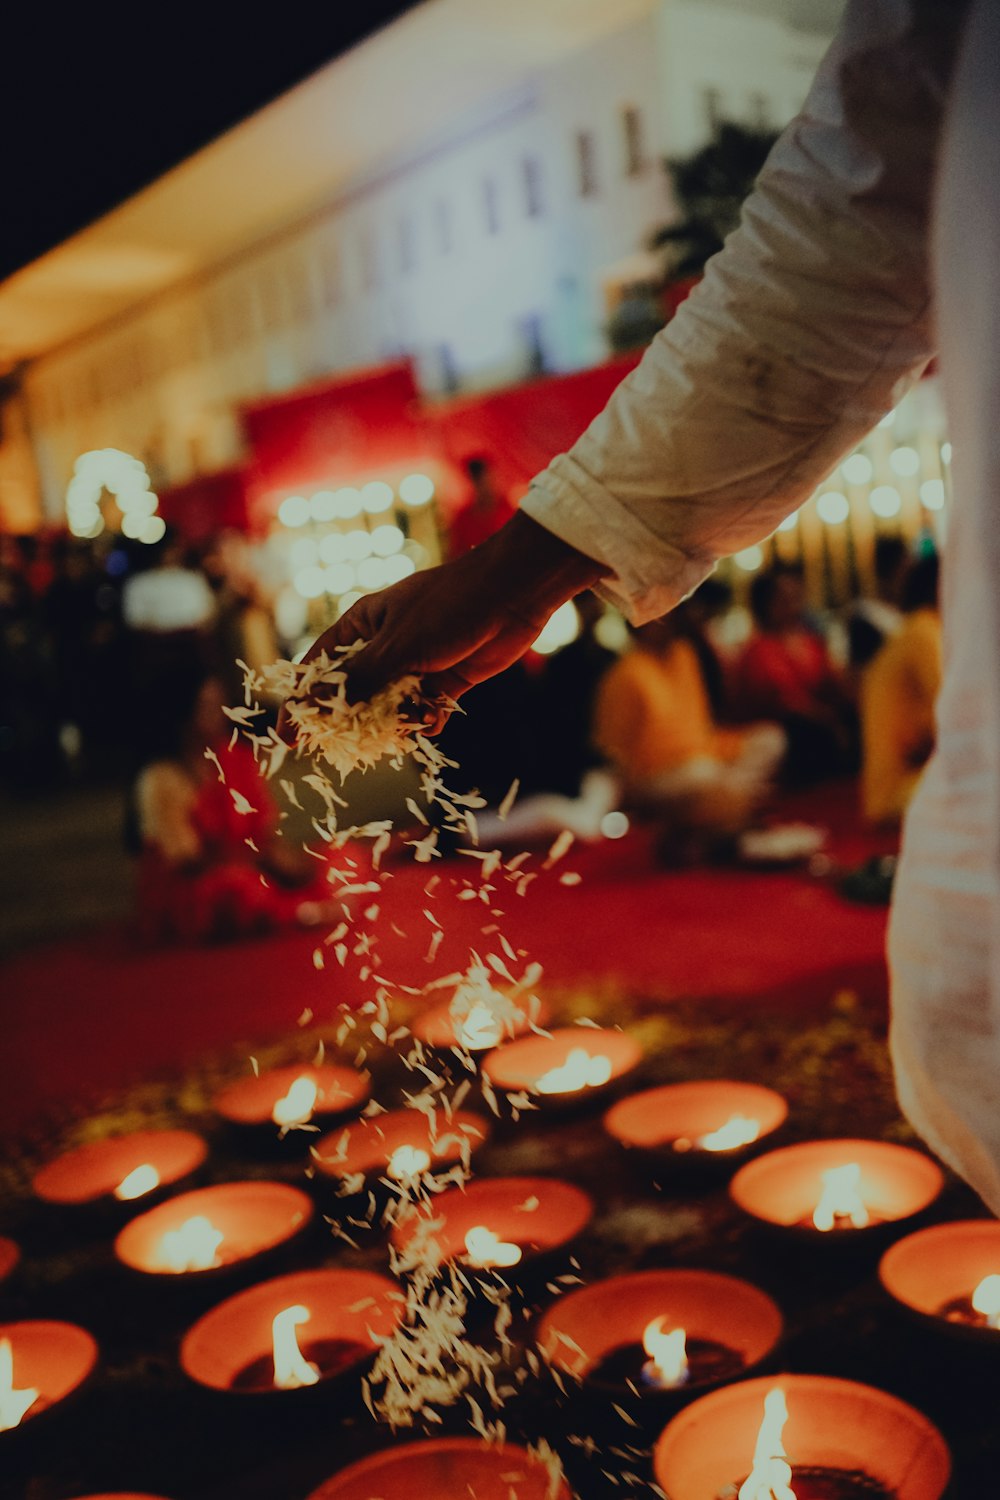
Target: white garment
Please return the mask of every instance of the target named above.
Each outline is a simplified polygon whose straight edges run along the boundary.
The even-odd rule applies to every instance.
[[[955,510],[944,572],[945,675],[939,709],[938,745],[907,820],[891,930],[892,1047],[901,1104],[920,1133],[1000,1214],[1000,530],[995,519],[1000,487],[1000,187],[995,162],[1000,129],[1000,4],[993,0],[853,0],[801,114],[782,136],[746,209],[742,226],[710,265],[705,279],[577,444],[536,479],[523,508],[542,524],[611,569],[607,590],[637,621],[662,613],[696,585],[719,557],[760,540],[800,503],[917,376],[936,345],[930,319],[932,279],[940,316],[943,379],[954,443]],[[941,180],[932,278],[930,202],[939,161]],[[945,99],[949,109],[947,138],[941,141]]]
[[[122,604],[124,621],[130,629],[161,633],[202,628],[210,622],[215,613],[215,600],[207,580],[195,570],[176,567],[152,568],[130,578],[124,587]]]

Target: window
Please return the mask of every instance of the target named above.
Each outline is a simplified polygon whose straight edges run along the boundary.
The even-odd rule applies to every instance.
[[[596,196],[597,191],[596,157],[593,133],[589,131],[578,131],[575,138],[579,196],[584,197]]]
[[[532,218],[541,217],[544,211],[542,191],[540,162],[536,156],[527,156],[522,159],[522,174],[524,193],[525,212],[527,217]]]
[[[643,122],[641,110],[634,106],[626,106],[622,112],[622,120],[624,140],[625,176],[633,177],[641,174],[646,166],[643,136]]]
[[[405,274],[414,270],[416,263],[416,251],[415,230],[412,218],[405,214],[400,217],[398,224],[398,246],[399,268],[401,272]]]
[[[339,245],[327,245],[323,251],[320,266],[323,303],[326,308],[332,308],[340,302],[342,288],[342,269]]]
[[[499,206],[497,186],[495,178],[489,177],[483,180],[483,197],[486,229],[488,234],[495,235],[499,233],[500,229]]]
[[[438,251],[445,256],[450,253],[453,247],[453,229],[451,207],[446,200],[441,199],[436,201],[433,206],[433,216],[435,241]]]

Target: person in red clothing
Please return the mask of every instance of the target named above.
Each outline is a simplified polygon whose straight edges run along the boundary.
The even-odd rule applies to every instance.
[[[166,696],[177,716],[159,727],[158,746],[137,779],[134,795],[137,830],[140,843],[137,890],[139,928],[144,941],[202,942],[230,938],[296,924],[312,925],[329,913],[331,893],[325,862],[318,862],[278,835],[278,812],[249,747],[241,741],[229,746],[230,725],[222,713],[223,695],[220,680],[192,671]]]
[[[789,743],[784,768],[788,779],[803,785],[857,769],[857,719],[846,682],[829,655],[826,644],[806,620],[804,584],[799,568],[780,566],[756,576],[751,587],[750,602],[756,631],[738,658],[733,678],[734,694],[742,718],[748,721],[768,720],[783,727]]]
[[[508,497],[496,484],[491,461],[485,454],[468,457],[464,465],[471,487],[471,493],[466,503],[453,519],[449,531],[449,553],[451,557],[457,557],[471,550],[500,530],[514,516],[515,510]]]

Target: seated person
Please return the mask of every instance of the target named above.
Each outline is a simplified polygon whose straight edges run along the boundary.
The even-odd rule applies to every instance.
[[[910,551],[905,541],[899,536],[881,536],[875,542],[873,560],[875,579],[875,596],[862,596],[853,602],[846,614],[850,665],[853,671],[860,671],[870,663],[886,640],[897,632],[902,622],[900,603],[902,592],[910,566]]]
[[[935,734],[934,710],[942,672],[941,624],[938,609],[938,558],[932,555],[913,563],[903,590],[903,624],[896,634],[888,640],[865,671],[861,688],[862,766],[862,797],[865,816],[874,823],[895,823],[901,819],[933,747]]]
[[[598,689],[593,738],[622,779],[625,805],[651,816],[664,827],[668,850],[692,855],[730,842],[750,824],[765,796],[785,748],[784,735],[769,723],[740,729],[720,729],[713,720],[696,650],[684,636],[680,609],[664,618],[633,629],[633,647],[609,669]]]
[[[806,621],[804,580],[800,569],[785,564],[756,575],[751,586],[750,605],[756,629],[737,661],[732,679],[741,717],[746,720],[766,719],[777,723],[787,732],[788,748],[785,770],[789,780],[804,784],[857,769],[856,716],[846,681],[833,662],[824,641]]]
[[[326,878],[327,867],[277,836],[278,817],[267,783],[261,778],[250,748],[239,741],[229,749],[230,725],[223,714],[220,681],[192,670],[164,685],[159,700],[176,719],[149,727],[159,743],[135,784],[135,813],[140,849],[137,889],[140,930],[146,940],[206,941],[237,936],[299,922],[309,924],[322,919],[330,905],[331,890]],[[205,756],[206,746],[213,750],[226,775],[222,783],[216,764]]]

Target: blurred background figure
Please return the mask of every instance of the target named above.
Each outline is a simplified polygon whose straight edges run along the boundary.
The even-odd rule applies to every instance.
[[[600,686],[595,707],[594,740],[621,777],[625,805],[661,825],[661,851],[666,859],[690,860],[731,851],[739,834],[750,826],[768,794],[785,749],[785,736],[773,723],[721,729],[713,717],[697,651],[687,636],[683,605],[666,617],[632,629],[633,647],[609,669]]]
[[[145,726],[145,763],[134,786],[134,829],[138,855],[137,894],[139,931],[146,942],[199,942],[238,937],[296,923],[312,924],[330,913],[329,888],[325,878],[326,866],[278,836],[278,812],[249,748],[242,741],[229,748],[230,725],[222,711],[224,699],[221,681],[193,667],[176,667],[161,683],[162,691]]]
[[[237,704],[243,700],[243,672],[235,663],[241,660],[258,673],[281,655],[271,603],[254,568],[246,538],[228,530],[210,541],[202,555],[202,564],[208,582],[214,593],[214,667],[223,684],[227,704]]]
[[[857,737],[856,716],[848,682],[833,661],[826,644],[806,616],[803,571],[791,565],[779,565],[754,577],[749,593],[754,625],[753,634],[737,659],[733,676],[735,701],[741,718],[747,722],[762,719],[779,724],[787,735],[786,779],[796,784],[808,784],[857,769]]]
[[[873,565],[876,589],[872,596],[861,596],[852,603],[847,613],[849,665],[856,673],[867,666],[885,642],[899,629],[902,622],[901,599],[911,560],[911,551],[901,536],[882,536],[877,539],[873,551]]]
[[[875,823],[899,823],[933,749],[935,737],[935,706],[942,674],[941,622],[938,607],[938,558],[934,554],[911,563],[902,588],[902,625],[882,646],[864,672],[861,689],[862,767],[862,800],[865,817]]]
[[[465,461],[464,468],[470,487],[468,498],[454,516],[449,529],[449,552],[451,556],[458,556],[470,550],[498,531],[513,515],[516,507],[496,482],[492,462],[487,455],[473,455]]]

